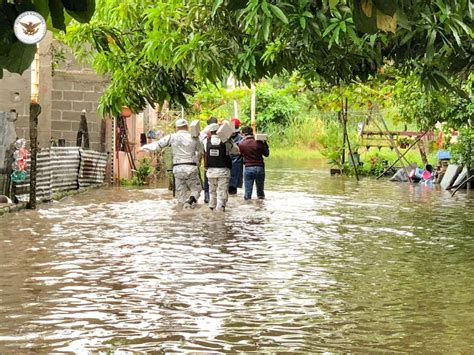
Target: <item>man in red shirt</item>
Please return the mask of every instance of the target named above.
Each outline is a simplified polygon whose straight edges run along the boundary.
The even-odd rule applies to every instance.
[[[244,198],[246,200],[251,199],[254,182],[256,183],[257,192],[257,196],[260,200],[265,198],[264,189],[265,174],[264,157],[269,157],[269,148],[267,142],[263,141],[256,141],[254,138],[252,128],[247,126],[242,129],[242,133],[244,138],[239,144],[239,148],[240,152],[243,157],[245,169],[244,174],[244,185],[245,189]]]

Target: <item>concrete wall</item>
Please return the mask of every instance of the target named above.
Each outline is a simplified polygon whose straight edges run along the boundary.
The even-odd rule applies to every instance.
[[[14,74],[4,71],[4,75],[3,79],[0,79],[0,111],[8,112],[13,109],[18,113],[18,119],[16,123],[16,129],[18,137],[25,138],[29,136],[29,110],[31,86],[30,79],[30,72],[29,70],[22,75]]]
[[[52,35],[50,33],[40,44],[40,73],[39,102],[42,107],[42,112],[39,117],[38,132],[39,147],[49,147],[51,140],[65,139],[67,146],[75,146],[81,111],[86,109],[90,140],[90,148],[101,152],[106,149],[105,140],[105,124],[97,112],[98,101],[107,84],[107,79],[98,77],[92,69],[84,65],[76,63],[68,47],[63,47],[66,53],[66,59],[56,71],[53,77],[51,70],[51,47],[52,43],[56,48],[62,47],[52,39]],[[4,79],[0,80],[0,111],[8,111],[15,109],[19,116],[16,125],[17,137],[29,139],[29,107],[31,88],[31,76],[28,70],[22,76],[5,72]]]

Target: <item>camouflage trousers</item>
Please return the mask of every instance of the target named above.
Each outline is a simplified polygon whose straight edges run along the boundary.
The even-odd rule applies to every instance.
[[[183,204],[187,201],[190,196],[194,196],[197,202],[199,198],[202,188],[201,181],[200,181],[197,168],[192,169],[188,166],[180,166],[174,168],[175,185],[176,197],[179,203]]]
[[[209,185],[209,192],[210,196],[209,203],[209,207],[218,210],[223,210],[227,204],[228,198],[228,190],[230,177],[208,177]]]

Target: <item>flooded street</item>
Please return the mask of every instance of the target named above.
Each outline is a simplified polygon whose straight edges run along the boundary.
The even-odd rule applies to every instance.
[[[171,193],[164,189],[139,189],[113,188],[89,192],[48,205],[40,205],[38,211],[26,211],[0,218],[0,353],[67,352],[84,353],[88,351],[224,352],[245,351],[272,352],[418,352],[474,353],[474,196],[461,191],[453,198],[446,192],[426,187],[365,179],[358,184],[354,178],[329,177],[327,170],[307,164],[278,169],[272,166],[267,170],[266,201],[243,202],[242,192],[231,198],[227,213],[212,213],[204,207],[188,211],[175,211]]]

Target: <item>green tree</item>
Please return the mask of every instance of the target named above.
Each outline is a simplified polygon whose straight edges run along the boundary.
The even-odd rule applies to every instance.
[[[450,86],[449,76],[457,76],[461,82],[465,80],[473,65],[473,19],[474,5],[469,0],[438,0],[434,1],[390,0],[183,0],[132,1],[100,0],[96,17],[91,24],[70,29],[68,42],[80,52],[84,52],[86,42],[94,46],[86,55],[101,73],[110,73],[113,85],[106,93],[102,107],[104,112],[116,112],[120,105],[127,104],[135,111],[140,110],[145,102],[161,102],[164,98],[184,102],[184,96],[179,94],[193,91],[195,83],[211,82],[217,84],[231,72],[237,80],[248,84],[262,78],[296,70],[308,81],[322,81],[335,84],[363,80],[377,73],[387,60],[408,73],[414,71],[424,87],[438,89]],[[160,73],[156,80],[150,81],[150,73]]]

